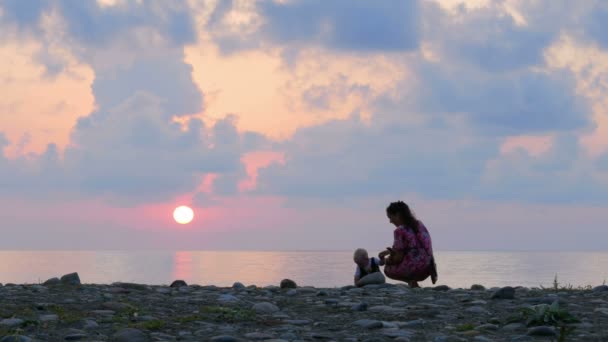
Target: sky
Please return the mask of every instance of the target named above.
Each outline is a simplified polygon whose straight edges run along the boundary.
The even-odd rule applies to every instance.
[[[392,228],[384,211],[390,201],[405,200],[430,231],[435,250],[608,250],[608,3],[602,0],[420,0],[386,1],[334,0],[280,1],[0,0],[0,249],[352,250],[361,247],[376,251],[392,244]],[[188,225],[174,223],[172,210],[179,205],[192,206],[196,218]]]

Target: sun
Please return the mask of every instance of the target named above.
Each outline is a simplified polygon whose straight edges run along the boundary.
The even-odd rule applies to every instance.
[[[193,211],[190,207],[186,206],[178,206],[173,212],[173,217],[176,222],[180,224],[187,224],[191,222],[194,216],[194,212]]]

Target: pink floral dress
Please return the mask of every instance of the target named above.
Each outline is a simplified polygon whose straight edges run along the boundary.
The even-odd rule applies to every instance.
[[[405,252],[404,257],[401,263],[397,265],[386,265],[384,269],[385,275],[392,279],[404,281],[422,281],[431,275],[431,267],[433,252],[431,238],[429,232],[422,222],[419,222],[418,231],[417,235],[412,228],[401,226],[394,230],[394,240],[392,249]]]

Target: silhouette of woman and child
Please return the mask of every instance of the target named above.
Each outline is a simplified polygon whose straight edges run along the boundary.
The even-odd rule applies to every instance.
[[[384,274],[392,279],[406,282],[412,288],[420,287],[418,283],[430,277],[433,284],[437,281],[437,271],[434,259],[430,234],[422,222],[415,217],[407,204],[401,201],[390,203],[386,209],[386,213],[390,223],[396,227],[393,232],[394,238],[393,245],[380,253],[375,257],[370,258],[366,250],[362,248],[357,249],[354,253],[353,259],[357,266],[354,278],[355,285],[359,287],[370,284],[380,284],[385,283],[385,278],[379,266],[384,266]]]

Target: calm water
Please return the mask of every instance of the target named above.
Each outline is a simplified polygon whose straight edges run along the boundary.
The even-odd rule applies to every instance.
[[[230,286],[237,280],[247,285],[254,284],[259,286],[276,285],[284,278],[293,279],[300,285],[323,287],[343,286],[352,283],[354,268],[351,251],[335,252],[323,251],[301,252],[243,251],[37,251],[0,251],[0,283],[37,283],[52,277],[77,271],[83,283],[111,283],[116,281],[152,284],[168,284],[175,279],[183,279],[190,284]],[[608,252],[446,252],[436,251],[440,283],[455,287],[467,287],[476,283],[488,286],[550,286],[556,274],[560,283],[578,285],[599,285],[608,278]],[[426,287],[432,284],[427,280],[421,284]]]

